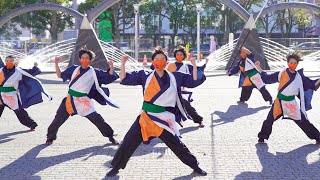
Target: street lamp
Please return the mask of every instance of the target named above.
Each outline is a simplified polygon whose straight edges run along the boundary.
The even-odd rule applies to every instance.
[[[135,58],[138,62],[139,55],[138,57],[139,40],[139,10],[140,4],[134,4],[133,7],[134,7],[135,19]]]
[[[222,8],[221,10],[225,12],[224,13],[225,15],[224,14],[225,24],[225,34],[227,31],[227,15],[226,11],[227,9],[225,5],[223,3]]]
[[[200,13],[202,9],[202,5],[201,3],[197,3],[196,5],[197,11],[197,61],[200,61]]]

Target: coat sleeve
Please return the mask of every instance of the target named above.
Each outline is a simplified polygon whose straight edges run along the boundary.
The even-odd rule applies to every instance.
[[[120,77],[119,76],[115,71],[112,75],[109,74],[109,70],[107,71],[102,70],[98,69],[94,69],[96,73],[99,84],[109,84],[113,82]]]
[[[313,80],[308,77],[305,76],[303,72],[303,69],[299,69],[301,70],[298,70],[298,72],[300,75],[302,79],[303,83],[304,91],[311,90],[317,90],[317,86],[316,88],[315,84],[318,79],[317,80]]]
[[[197,70],[200,71],[204,72],[205,68],[206,68],[206,64],[205,64],[201,66],[197,66]],[[193,71],[193,65],[189,64],[188,63],[188,68],[191,75]]]
[[[144,85],[147,78],[149,74],[147,71],[141,70],[139,71],[135,71],[131,73],[126,73],[126,77],[122,80],[120,84],[125,85],[133,86],[138,85]]]
[[[176,79],[181,81],[181,86],[189,88],[194,88],[202,84],[206,79],[205,75],[200,71],[198,71],[198,77],[196,81],[195,79],[194,81],[193,76],[192,74],[188,74],[177,72],[172,73],[175,75]]]
[[[31,69],[22,69],[27,72],[33,76],[35,76],[41,73],[41,70],[37,67],[35,66]]]
[[[63,83],[64,82],[68,80],[71,80],[72,75],[74,71],[77,67],[78,66],[72,66],[68,67],[65,71],[61,72],[61,78],[63,79]]]
[[[228,72],[230,72],[229,76],[233,75],[239,72],[240,70],[240,61],[238,61],[238,63],[232,67],[232,69]]]
[[[276,72],[271,74],[267,74],[266,72],[262,72],[261,75],[261,77],[264,83],[269,84],[277,83],[278,81],[278,77],[280,72]]]

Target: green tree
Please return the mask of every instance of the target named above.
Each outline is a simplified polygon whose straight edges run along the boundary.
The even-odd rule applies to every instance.
[[[166,6],[164,7],[165,11],[162,14],[163,17],[168,19],[170,23],[170,30],[171,28],[173,32],[171,36],[171,41],[170,46],[174,46],[175,42],[175,38],[178,34],[178,30],[181,29],[183,23],[182,22],[184,11],[184,4],[185,4],[187,0],[165,0],[163,1]]]
[[[147,35],[153,37],[153,45],[155,46],[161,44],[162,26],[162,22],[165,17],[164,15],[166,12],[166,8],[167,6],[164,0],[144,0],[142,1],[141,2],[142,6],[141,7],[141,22],[144,26],[145,31]]]
[[[261,16],[260,20],[262,26],[265,31],[265,36],[266,38],[270,38],[272,33],[279,25],[279,20],[278,16],[276,12],[272,12],[274,13],[267,14],[263,16]],[[268,1],[268,6],[269,6],[277,4],[277,2],[275,1]]]
[[[310,13],[303,9],[295,9],[294,11],[296,23],[298,26],[298,30],[302,32],[302,37],[305,38],[306,34],[314,31],[315,27],[310,26],[308,25],[312,25],[312,15]]]
[[[6,39],[10,39],[11,37],[15,37],[21,34],[21,30],[20,32],[17,28],[17,24],[15,22],[9,21],[1,27],[0,28],[0,35],[5,37]],[[0,0],[0,16],[2,16],[7,13],[8,13],[13,9],[17,8],[18,6],[16,1]]]
[[[55,41],[58,39],[58,34],[64,31],[65,28],[73,26],[72,16],[60,12],[54,11],[34,11],[32,12],[26,13],[19,16],[13,19],[12,21],[17,23],[21,25],[21,27],[31,29],[32,33],[38,35],[39,35],[45,32],[45,30],[48,30],[51,36],[51,39]],[[62,6],[70,7],[71,5],[69,0],[21,0],[19,1],[15,1],[17,6],[18,7],[19,7],[31,4],[40,3],[46,3],[64,5]]]
[[[187,33],[188,37],[189,38],[185,39],[185,43],[184,44],[192,42],[191,43],[191,45],[194,46],[196,45],[197,33],[197,10],[195,4],[200,2],[196,0],[189,0],[185,5],[185,9],[182,20],[182,27],[183,31]],[[209,3],[208,5],[207,2],[202,2],[202,9],[200,15],[201,15],[200,22],[200,34],[204,34],[208,29],[216,29],[217,22],[219,21],[219,14],[218,16],[216,7],[211,7]]]

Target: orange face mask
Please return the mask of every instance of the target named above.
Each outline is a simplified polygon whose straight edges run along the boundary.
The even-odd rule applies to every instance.
[[[164,69],[166,65],[166,61],[162,60],[155,60],[153,61],[153,65],[156,69],[161,70],[163,70]]]
[[[80,64],[85,68],[89,66],[91,62],[90,60],[81,60],[80,58]]]
[[[242,51],[240,55],[242,58],[246,58],[247,56],[246,52]]]
[[[297,64],[288,64],[289,69],[293,71],[295,71],[297,67]]]
[[[184,60],[184,56],[182,55],[176,55],[176,59],[178,62],[182,62]]]
[[[14,65],[14,63],[12,62],[6,62],[6,68],[8,69],[12,69]]]

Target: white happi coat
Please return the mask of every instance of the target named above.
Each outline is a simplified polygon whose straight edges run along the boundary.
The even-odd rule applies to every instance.
[[[188,67],[188,64],[184,63],[182,63],[182,65],[178,70],[177,68],[176,72],[179,72],[187,74],[191,74]],[[182,89],[182,98],[188,101],[191,99],[192,93],[192,92],[186,90],[186,88],[182,88],[181,91]],[[167,68],[171,65],[169,64],[175,64],[174,62],[172,63],[168,63],[165,68],[165,69],[169,69]]]
[[[110,102],[112,102],[110,99],[104,92],[99,85],[96,74],[95,70],[90,66],[88,71],[81,75],[82,76],[73,83],[73,80],[77,75],[78,71],[80,71],[81,65],[74,70],[74,71],[71,78],[72,79],[69,84],[69,89],[82,93],[89,94],[89,93],[94,83],[97,90],[104,98]],[[75,97],[71,96],[75,109],[77,113],[78,114],[82,116],[86,116],[94,112],[95,112],[94,104],[93,100],[88,97],[89,96],[79,97]],[[118,107],[114,102],[113,104]],[[73,84],[71,85],[72,82]]]
[[[265,84],[262,79],[260,74],[258,72],[257,74],[253,75],[255,76],[249,77],[251,81],[257,88],[257,89],[261,90],[260,89],[265,86]],[[246,57],[245,63],[245,67],[244,71],[246,72],[254,69],[258,71],[257,68],[251,59],[247,58]]]
[[[19,100],[21,103],[21,99],[18,87],[19,85],[20,80],[22,80],[22,77],[23,75],[38,81],[41,85],[42,86],[41,82],[32,76],[32,75],[25,71],[20,68],[16,67],[15,70],[15,71],[6,81],[2,86],[5,87],[13,87],[17,90],[16,91],[8,92],[1,92],[1,97],[4,104],[8,106],[11,110],[15,110],[19,109]],[[53,98],[46,92],[44,88],[43,89],[44,91],[50,100]],[[0,74],[3,70],[3,68],[0,68]]]
[[[301,120],[301,112],[302,112],[308,120],[305,107],[305,103],[304,92],[303,83],[301,75],[297,72],[294,80],[281,92],[280,93],[286,96],[296,96],[300,94],[300,107],[298,104],[296,100],[295,99],[291,101],[285,101],[281,100],[281,106],[283,111],[283,115],[285,115],[294,120]],[[284,70],[279,73],[278,79],[280,83],[280,81],[282,74],[287,70]]]
[[[182,66],[178,69],[175,71],[185,73],[187,74],[190,74],[190,72],[187,64],[186,63],[182,63]],[[165,68],[165,69],[169,69],[167,68],[171,65],[169,64],[175,64],[175,62],[171,63],[168,63]]]
[[[170,80],[170,87],[155,100],[152,104],[164,107],[175,107],[177,103],[177,105],[181,113],[186,118],[186,114],[184,110],[178,95],[176,80],[173,74],[168,71],[167,72],[168,76],[169,74]],[[156,121],[152,121],[160,127],[163,128],[175,136],[180,136],[179,127],[179,126],[175,119],[175,115],[171,112],[165,111],[166,112],[157,113],[147,112],[147,114],[154,116],[168,123],[169,127],[163,124]],[[156,72],[154,71],[148,76],[144,89],[144,95],[154,74]],[[140,113],[141,114],[142,110]]]

